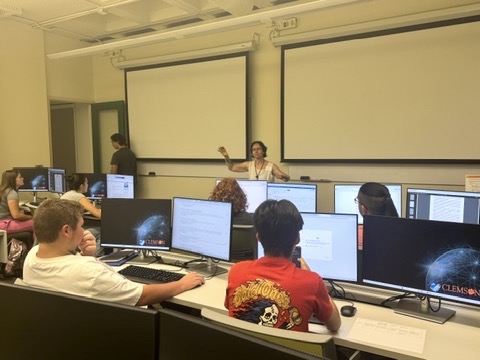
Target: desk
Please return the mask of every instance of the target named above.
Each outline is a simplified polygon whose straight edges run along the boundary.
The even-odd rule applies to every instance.
[[[477,342],[480,338],[480,310],[472,309],[448,304],[448,307],[456,309],[456,315],[444,324],[439,324],[395,313],[392,309],[364,303],[354,302],[357,309],[356,315],[350,318],[342,317],[342,325],[339,331],[333,335],[337,345],[398,359],[473,359],[477,358],[480,348]],[[403,350],[392,347],[380,347],[373,342],[368,343],[349,338],[349,333],[357,318],[362,318],[391,323],[415,328],[426,329],[426,336],[423,354]],[[205,307],[225,311],[224,304],[225,291],[227,284],[227,274],[222,274],[206,281],[205,285],[180,294],[169,300],[169,302],[197,309]],[[310,330],[314,332],[329,333],[322,325],[310,324]],[[170,270],[177,268],[162,264],[151,264],[150,267],[154,268]],[[334,300],[338,308],[346,304],[344,300]],[[176,257],[171,253],[161,253],[163,258]],[[228,267],[232,264],[225,263],[221,265]]]

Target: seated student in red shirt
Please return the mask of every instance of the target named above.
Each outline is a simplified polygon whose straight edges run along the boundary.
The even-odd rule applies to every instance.
[[[225,302],[225,306],[229,311],[229,315],[236,318],[271,327],[308,332],[308,319],[314,314],[318,320],[324,322],[327,328],[332,331],[338,330],[341,324],[341,320],[337,307],[330,297],[321,276],[311,270],[302,258],[300,269],[292,261],[293,250],[300,241],[299,233],[303,226],[303,219],[295,206],[289,200],[267,200],[258,207],[254,214],[254,225],[257,232],[257,237],[264,249],[265,256],[257,260],[239,262],[232,266],[229,272]]]

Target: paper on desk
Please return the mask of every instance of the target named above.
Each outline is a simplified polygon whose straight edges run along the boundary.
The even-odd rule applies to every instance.
[[[348,338],[349,338],[372,344],[400,349],[412,352],[423,353],[424,344],[426,335],[426,329],[417,328],[391,323],[362,318],[358,318],[348,334]]]

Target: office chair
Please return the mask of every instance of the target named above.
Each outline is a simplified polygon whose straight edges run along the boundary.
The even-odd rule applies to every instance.
[[[255,231],[253,225],[232,225],[232,241],[231,258],[232,262],[236,262],[244,260],[253,260],[256,256],[256,240]]]
[[[315,356],[321,359],[337,360],[336,349],[332,335],[308,333],[292,331],[267,327],[230,317],[227,313],[213,310],[204,307],[201,311],[201,316],[206,319],[229,328],[258,337],[268,342],[274,343],[292,349]]]
[[[5,266],[8,260],[8,255],[10,251],[10,247],[11,241],[14,238],[23,242],[26,244],[31,244],[33,242],[32,233],[28,232],[8,233],[4,230],[0,230],[0,274],[4,274]]]

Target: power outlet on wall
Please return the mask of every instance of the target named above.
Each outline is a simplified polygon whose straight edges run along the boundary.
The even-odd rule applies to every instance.
[[[291,18],[279,21],[277,25],[279,31],[280,30],[295,28],[297,27],[297,18],[293,17]]]

